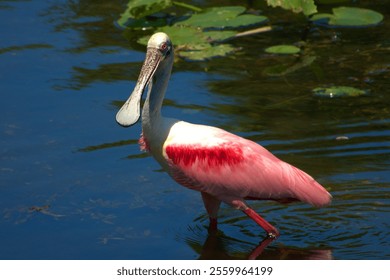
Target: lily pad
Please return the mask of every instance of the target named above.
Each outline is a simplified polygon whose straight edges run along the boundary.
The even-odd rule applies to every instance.
[[[221,29],[226,28],[235,28],[244,27],[257,24],[260,24],[268,20],[268,18],[264,16],[256,15],[242,14],[246,11],[245,7],[239,6],[230,6],[226,7],[214,7],[207,9],[200,13],[194,14],[186,20],[178,23],[189,26],[198,27],[205,29],[210,28],[217,28]]]
[[[125,22],[129,18],[139,19],[144,17],[155,13],[160,11],[173,5],[172,1],[168,0],[133,0],[128,2],[127,7],[127,8],[124,13],[122,13],[120,18],[118,21],[119,24]]]
[[[127,19],[122,21],[121,19],[117,21],[117,23],[121,28],[128,29],[136,29],[154,28],[164,26],[168,23],[167,22],[164,18],[156,18],[152,20],[148,20],[144,18],[140,19],[128,18]]]
[[[172,26],[167,26],[157,29],[157,32],[163,32],[168,34],[176,46],[180,48],[193,49],[200,49],[197,47],[193,47],[200,44],[220,42],[224,41],[235,36],[238,33],[235,31],[208,31],[204,32],[196,28],[188,26],[181,26],[176,25]],[[148,36],[141,37],[137,42],[141,44],[146,45],[151,35],[146,35]]]
[[[315,2],[318,4],[334,4],[344,2],[348,2],[351,0],[316,0]]]
[[[310,15],[316,13],[317,11],[316,4],[315,6],[314,0],[267,0],[268,5],[275,7],[281,7],[288,10],[292,10],[293,12],[298,13],[302,12],[306,15]]]
[[[313,89],[313,93],[315,96],[322,97],[332,98],[343,97],[355,97],[369,94],[367,90],[363,90],[352,87],[346,86],[333,86],[331,87],[320,87]]]
[[[208,44],[206,44],[201,48],[197,50],[180,51],[179,56],[185,59],[193,61],[202,61],[210,59],[215,57],[219,57],[226,56],[226,55],[235,51],[235,48],[228,44],[222,44],[214,46]],[[199,44],[198,47],[202,47]]]
[[[273,54],[296,54],[300,52],[300,48],[297,47],[293,45],[274,45],[276,46],[272,46],[265,49],[265,52]]]
[[[353,27],[363,27],[376,25],[383,21],[384,16],[380,13],[369,9],[358,8],[352,7],[340,7],[332,9],[333,14],[322,13],[314,15],[311,20],[320,24],[324,21],[330,26]]]

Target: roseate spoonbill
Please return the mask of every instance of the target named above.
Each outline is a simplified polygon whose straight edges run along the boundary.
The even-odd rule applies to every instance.
[[[140,101],[144,90],[148,85],[148,91],[142,113],[142,134],[139,142],[142,149],[150,152],[153,156],[175,181],[186,187],[200,192],[210,220],[210,229],[217,229],[217,214],[221,201],[231,206],[242,211],[266,231],[269,237],[276,238],[279,234],[278,230],[247,205],[246,200],[272,200],[283,203],[294,201],[302,201],[318,207],[328,205],[331,200],[331,195],[309,175],[297,168],[279,159],[257,143],[240,137],[218,128],[214,127],[190,123],[161,116],[161,108],[170,77],[174,59],[174,51],[170,38],[164,33],[155,33],[148,42],[146,56],[136,85],[131,95],[116,115],[116,119],[119,124],[126,127],[135,124],[140,117]]]

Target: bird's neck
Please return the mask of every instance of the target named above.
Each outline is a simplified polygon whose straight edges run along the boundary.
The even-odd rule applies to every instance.
[[[164,134],[167,132],[160,131],[165,127],[164,123],[164,119],[161,114],[161,109],[168,84],[170,78],[173,61],[167,61],[166,60],[167,64],[157,70],[152,81],[149,86],[147,97],[144,104],[142,114],[142,126],[143,132],[146,137],[155,139],[160,138]],[[160,141],[164,141],[161,138]]]
[[[168,83],[168,79],[162,79],[158,77],[154,80],[153,80],[149,86],[147,97],[144,104],[142,114],[142,123],[143,127],[148,126],[157,126],[160,121],[162,117],[161,114],[161,109],[166,90]]]

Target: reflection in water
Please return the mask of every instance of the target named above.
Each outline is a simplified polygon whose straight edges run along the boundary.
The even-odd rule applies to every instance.
[[[124,140],[120,141],[117,141],[113,143],[105,143],[97,145],[89,146],[82,148],[81,148],[77,151],[84,152],[89,152],[96,151],[109,148],[118,147],[128,145],[136,145],[138,142],[138,140]]]
[[[290,247],[284,245],[276,240],[266,238],[262,240],[260,238],[258,244],[240,240],[227,236],[220,230],[215,233],[211,233],[206,236],[204,228],[194,226],[188,230],[187,237],[183,237],[184,241],[199,254],[199,259],[211,259],[215,260],[234,259],[296,259],[319,260],[326,260],[333,259],[331,250],[329,249],[311,247],[305,248]]]

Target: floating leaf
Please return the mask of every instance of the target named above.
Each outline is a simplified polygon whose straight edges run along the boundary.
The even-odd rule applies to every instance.
[[[221,42],[229,39],[234,37],[238,32],[236,31],[208,31],[203,33],[202,35],[204,39],[209,42]]]
[[[180,24],[203,28],[235,28],[253,25],[262,23],[266,21],[268,17],[256,15],[242,14],[246,10],[245,7],[237,6],[230,6],[226,7],[214,7],[207,9],[200,13],[194,14],[191,17],[184,21],[177,23]]]
[[[327,24],[331,26],[357,27],[362,27],[376,25],[383,21],[383,16],[381,13],[368,9],[359,8],[351,7],[339,7],[333,9],[333,14],[326,14],[326,13],[314,15],[312,18],[313,21],[316,21],[321,24],[321,21],[328,20]]]
[[[383,20],[383,15],[375,11],[367,9],[346,7],[333,8],[334,18],[330,18],[329,24],[333,25],[348,26],[360,26],[375,25],[379,23]]]
[[[209,26],[218,27],[224,27],[226,23],[241,14],[245,11],[245,7],[237,6],[232,6],[228,7],[213,7],[205,10],[201,13],[194,14],[188,19],[180,23],[197,27],[211,27]]]
[[[152,20],[148,20],[144,18],[140,19],[137,19],[129,18],[125,21],[121,23],[118,19],[117,23],[121,28],[128,29],[137,29],[154,28],[163,26],[167,24],[167,21],[163,18],[157,18]]]
[[[199,50],[181,51],[179,54],[180,57],[190,60],[195,61],[202,61],[216,57],[225,56],[235,50],[231,45],[225,44],[218,45],[214,46],[207,44],[206,44],[202,46],[198,44]]]
[[[300,48],[297,47],[293,45],[274,45],[276,46],[272,46],[265,49],[265,52],[275,54],[295,54],[300,52]]]
[[[120,18],[117,20],[117,24],[123,28],[129,27],[127,25],[128,21],[135,20],[142,18],[160,11],[169,7],[173,5],[172,0],[133,0],[128,2],[126,10],[122,13]]]
[[[324,22],[327,23],[331,17],[332,18],[334,16],[333,14],[325,13],[318,13],[314,15],[310,18],[313,22],[320,23]]]
[[[176,25],[172,26],[166,26],[158,29],[157,32],[163,32],[168,34],[176,46],[182,47],[184,46],[188,49],[192,49],[194,45],[202,44],[207,43],[212,43],[224,41],[235,36],[238,33],[235,31],[210,31],[204,32],[196,28],[189,26],[181,26]],[[141,44],[146,45],[150,37],[150,34],[139,39],[137,42]]]
[[[315,6],[314,0],[267,0],[268,5],[275,7],[281,7],[288,10],[292,10],[293,12],[298,13],[303,12],[306,16],[316,13],[317,11],[316,4]]]
[[[225,27],[230,28],[239,28],[246,27],[254,25],[259,25],[269,20],[268,19],[266,16],[247,14],[243,14],[233,19],[226,24]]]
[[[346,86],[333,86],[331,87],[320,87],[313,89],[313,93],[315,96],[322,97],[334,98],[337,97],[355,97],[369,94],[367,90],[363,90],[352,87]]]
[[[315,2],[318,4],[332,4],[344,2],[348,2],[351,0],[316,0]]]

